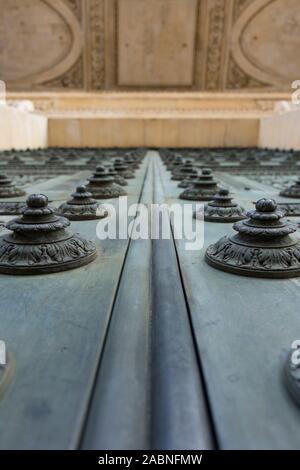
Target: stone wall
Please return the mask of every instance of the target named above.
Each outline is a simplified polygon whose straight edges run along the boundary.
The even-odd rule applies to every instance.
[[[291,149],[291,148],[300,150],[300,109],[296,109],[285,113],[271,117],[267,117],[261,120],[260,129],[259,145],[262,147],[286,149]]]
[[[46,116],[19,109],[14,106],[0,105],[0,150],[11,149],[11,148],[20,149],[43,147],[46,147],[48,143],[48,120]]]

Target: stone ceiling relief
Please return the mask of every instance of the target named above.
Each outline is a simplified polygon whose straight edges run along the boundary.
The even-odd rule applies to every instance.
[[[262,82],[280,87],[284,87],[300,77],[300,55],[296,52],[300,50],[300,4],[299,0],[253,0],[243,12],[236,22],[232,32],[232,51],[234,59],[244,71],[245,73]]]
[[[82,52],[82,31],[78,20],[72,11],[63,0],[0,0],[1,17],[0,24],[0,42],[2,46],[0,52],[0,71],[1,79],[6,81],[8,88],[15,88],[19,89],[38,86],[64,74],[71,69],[79,59]]]
[[[0,79],[5,80],[9,90],[59,91],[66,90],[99,91],[140,91],[144,90],[171,91],[285,91],[289,90],[294,79],[300,79],[300,56],[298,52],[300,44],[300,0],[0,0]]]

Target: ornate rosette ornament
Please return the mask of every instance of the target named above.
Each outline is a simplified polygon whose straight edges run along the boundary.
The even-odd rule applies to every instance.
[[[92,194],[87,191],[85,186],[78,186],[75,193],[72,194],[72,198],[68,201],[60,206],[56,212],[56,213],[65,217],[72,221],[81,220],[92,220],[101,219],[107,217],[108,213],[96,200],[92,198]]]
[[[87,241],[80,236],[69,231],[70,221],[55,214],[55,210],[48,206],[48,198],[43,195],[35,195],[30,195],[26,202],[26,206],[23,211],[22,217],[14,219],[6,224],[6,228],[13,232],[4,234],[0,238],[0,273],[11,274],[19,274],[23,275],[53,273],[80,267],[89,263],[96,258],[97,254],[95,245],[91,242]]]
[[[163,163],[167,170],[169,170],[172,162],[173,162],[174,158],[172,155],[170,155],[166,157],[161,157],[163,161]]]
[[[246,166],[256,166],[260,165],[260,161],[253,155],[249,155],[244,159],[241,160],[240,164]]]
[[[211,201],[218,190],[218,186],[216,181],[214,179],[212,173],[210,169],[203,169],[201,175],[193,181],[193,185],[180,194],[180,198],[185,200],[202,201]]]
[[[116,183],[121,186],[127,186],[128,184],[128,183],[125,178],[124,178],[118,174],[114,167],[110,167],[109,169],[108,167],[108,172],[113,178],[115,183]]]
[[[283,164],[296,164],[299,158],[299,156],[295,153],[291,153],[290,155],[286,156],[285,152],[282,152],[282,154],[285,158],[282,163]]]
[[[89,165],[96,165],[98,161],[97,157],[94,155],[92,156],[88,159],[86,163]]]
[[[172,172],[174,170],[177,168],[178,168],[183,165],[183,160],[181,156],[174,156],[171,161],[167,164],[167,170]]]
[[[94,175],[88,179],[89,182],[87,186],[87,189],[92,195],[95,199],[105,199],[116,198],[121,196],[125,196],[126,194],[125,190],[120,186],[114,182],[114,178],[109,173],[103,166],[98,166]]]
[[[300,216],[300,203],[298,202],[292,202],[294,203],[288,202],[290,203],[278,203],[278,208],[285,212],[285,216],[288,217],[296,216]]]
[[[51,155],[46,162],[46,165],[54,166],[56,165],[60,165],[64,164],[64,160],[61,159],[60,156],[56,155]]]
[[[122,177],[126,179],[132,179],[134,178],[134,174],[133,170],[129,168],[129,166],[120,159],[116,159],[114,162],[114,168],[117,173]]]
[[[193,186],[193,183],[196,178],[197,178],[198,174],[197,170],[195,168],[192,173],[178,184],[178,188],[180,188],[185,189],[190,187]]]
[[[144,157],[146,154],[146,153],[145,151],[145,155],[141,156],[143,155],[138,156],[140,155],[135,152],[132,152],[130,157],[134,159],[136,163],[135,162],[136,166],[136,169],[139,169],[142,163],[142,161]]]
[[[237,153],[235,152],[237,151],[232,151],[228,152],[228,153],[224,155],[225,159],[225,161],[230,162],[236,162],[239,158]]]
[[[138,169],[140,165],[138,160],[134,158],[132,154],[126,154],[124,157],[125,164],[126,163],[129,167],[129,168],[133,170],[133,171]]]
[[[171,180],[180,181],[185,179],[192,175],[194,175],[194,170],[195,172],[192,162],[189,160],[182,165],[172,171],[172,175]]]
[[[298,197],[300,200],[300,179],[298,179],[298,181],[294,184],[290,186],[291,187],[285,189],[280,192],[280,196],[286,197],[289,198],[293,198],[297,199]]]
[[[164,165],[168,167],[168,165],[170,165],[174,158],[173,153],[166,149],[160,149],[159,152],[160,156],[163,161]]]
[[[299,407],[300,405],[300,352],[299,348],[297,349],[292,349],[288,355],[284,370],[284,375],[286,387],[292,398]]]
[[[144,158],[145,157],[148,150],[148,148],[138,148],[132,151],[132,156],[137,159],[137,160],[141,162]]]
[[[8,165],[11,166],[16,166],[23,165],[24,163],[22,159],[17,155],[13,155],[13,157],[8,161]]]
[[[10,215],[8,216],[18,215],[22,214],[23,209],[27,206],[25,202],[13,202],[1,201],[0,204],[0,215]]]
[[[216,243],[208,247],[206,254],[206,261],[212,266],[221,270],[241,275],[257,277],[276,278],[283,278],[296,277],[300,276],[300,243],[296,238],[290,235],[297,231],[297,226],[291,223],[282,220],[284,213],[277,209],[277,205],[275,201],[271,199],[261,199],[256,204],[256,210],[249,212],[247,215],[249,219],[235,223],[233,227],[238,233],[229,237],[225,236]]]
[[[221,223],[236,222],[242,220],[246,218],[246,214],[243,209],[237,204],[233,202],[227,189],[220,189],[218,193],[214,196],[212,201],[205,205],[204,212],[204,219],[205,221]],[[194,216],[197,220],[197,211]],[[202,220],[202,213],[201,218]]]
[[[73,163],[77,161],[80,158],[79,153],[76,149],[65,149],[67,150],[63,152],[64,158],[64,160],[69,161]]]
[[[212,155],[206,155],[203,159],[206,166],[207,164],[207,166],[212,164],[213,165],[217,163],[216,158]]]
[[[0,198],[7,198],[18,197],[22,196],[26,194],[24,191],[19,188],[15,186],[11,179],[8,178],[4,175],[0,175]]]

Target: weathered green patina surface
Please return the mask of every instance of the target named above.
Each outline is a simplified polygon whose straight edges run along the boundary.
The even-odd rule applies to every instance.
[[[232,224],[205,222],[205,247],[196,251],[186,251],[185,240],[174,239],[164,240],[99,240],[96,236],[97,221],[73,222],[71,228],[97,244],[98,258],[81,269],[48,275],[23,277],[0,275],[0,338],[7,343],[8,365],[0,370],[0,448],[5,449],[114,449],[300,449],[300,411],[287,392],[282,374],[288,351],[293,341],[299,338],[299,279],[263,279],[242,277],[217,270],[206,264],[204,257],[207,246],[233,231]],[[291,166],[285,165],[286,154],[278,153],[269,160],[263,153],[264,170],[251,158],[239,165],[239,160],[246,153],[220,151],[210,154],[203,150],[198,152],[178,151],[184,158],[191,158],[198,169],[203,168],[204,161],[212,167],[215,179],[230,190],[236,202],[247,210],[253,209],[253,202],[263,197],[274,198],[281,203],[290,203],[291,199],[278,196],[279,191],[297,179],[296,155],[291,155]],[[176,187],[180,181],[172,180],[157,152],[149,151],[134,179],[128,179],[128,205],[139,202],[146,205],[166,203],[191,204],[194,208],[195,202],[178,199],[183,189]],[[29,193],[45,193],[56,207],[68,199],[76,186],[85,182],[99,161],[96,152],[85,150],[77,165],[81,171],[88,158],[96,160],[90,170],[78,172],[68,161],[69,171],[56,177],[43,170],[43,177],[22,186]],[[113,157],[123,157],[120,150],[102,157],[104,165]],[[0,223],[13,218],[1,215]],[[107,200],[117,208],[118,199]],[[164,223],[171,224],[169,217],[164,214]],[[18,197],[13,202],[25,201],[26,197]],[[126,214],[121,212],[121,220],[127,220]],[[293,221],[300,222],[300,217],[293,217]],[[201,229],[201,220],[194,223]]]
[[[37,277],[0,276],[1,293],[0,308],[1,338],[5,339],[10,359],[8,367],[13,369],[10,386],[6,388],[0,403],[1,448],[74,448],[78,445],[89,404],[98,365],[107,331],[124,261],[128,247],[128,240],[109,240],[101,241],[96,238],[96,221],[72,224],[73,229],[95,241],[98,251],[98,258],[88,266],[72,271]],[[79,175],[46,182],[37,187],[27,188],[28,191],[51,193],[53,203],[63,200],[85,176]],[[148,163],[146,159],[137,177],[128,184],[129,203],[136,203],[139,199]],[[112,199],[109,203],[116,204]]]
[[[300,449],[300,411],[287,394],[282,378],[282,373],[287,353],[292,343],[300,334],[298,309],[300,286],[299,278],[287,280],[247,278],[219,271],[207,265],[204,260],[205,248],[223,236],[233,233],[231,224],[222,224],[207,222],[205,226],[205,245],[200,252],[186,251],[182,240],[176,240],[178,258],[191,315],[192,326],[203,369],[218,446],[223,449]],[[215,175],[223,185],[231,188],[235,198],[242,206],[249,210],[253,209],[252,202],[264,197],[272,197],[283,202],[275,188],[241,176],[231,176],[222,172]],[[160,168],[164,183],[166,200],[177,202],[180,191],[170,179],[160,163],[157,163]]]

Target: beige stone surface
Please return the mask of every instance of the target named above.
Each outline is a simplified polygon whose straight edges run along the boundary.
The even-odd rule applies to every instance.
[[[251,93],[238,94],[230,93],[133,93],[8,93],[8,101],[31,100],[41,114],[22,112],[13,108],[2,115],[1,125],[4,131],[1,142],[2,148],[40,146],[46,145],[48,136],[49,145],[114,147],[115,146],[173,146],[184,147],[215,146],[253,146],[258,145],[270,147],[299,148],[298,128],[299,120],[299,111],[285,112],[290,107],[288,94],[277,93],[273,94]]]
[[[72,37],[70,29],[62,17],[50,5],[45,2],[33,0],[24,0],[21,2],[17,0],[12,0],[6,1],[0,0],[1,17],[0,42],[3,45],[0,50],[1,74],[1,79],[7,81],[15,80],[20,81],[39,72],[52,68],[56,63],[61,61],[71,48],[72,42]],[[16,31],[18,39],[16,41]]]
[[[289,149],[293,148],[300,150],[300,108],[283,114],[261,119],[259,141],[259,145],[262,147]]]
[[[0,105],[0,149],[3,150],[12,148],[19,149],[46,147],[48,142],[48,122],[47,117],[42,115],[20,110],[14,107]]]
[[[219,146],[252,146],[257,144],[259,132],[259,119],[251,118],[238,119],[222,118],[209,118],[203,117],[198,119],[184,118],[158,118],[152,119],[130,118],[103,118],[89,116],[89,118],[53,117],[49,118],[49,145],[66,146],[91,146],[112,147],[117,146],[121,147],[142,146],[158,147],[169,146],[180,147]]]
[[[233,31],[233,55],[235,59],[242,67],[245,72],[260,81],[280,86],[299,78],[300,62],[300,57],[296,52],[300,47],[300,4],[299,0],[257,0],[250,3],[238,20]]]
[[[122,86],[136,86],[140,87],[155,86],[192,86],[194,78],[193,66],[196,43],[196,22],[197,0],[145,0],[119,0],[118,25],[118,84]]]
[[[176,146],[180,147],[195,146],[244,146],[257,144],[260,117],[272,115],[275,104],[281,99],[286,98],[286,94],[241,94],[237,98],[236,94],[194,93],[173,93],[142,92],[144,93],[63,93],[26,93],[8,94],[9,99],[30,99],[49,117],[49,145],[78,146],[102,146],[106,147],[123,146]]]

